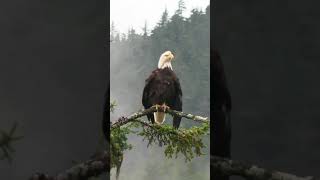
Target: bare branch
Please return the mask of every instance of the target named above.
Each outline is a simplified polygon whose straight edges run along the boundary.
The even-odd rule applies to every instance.
[[[118,121],[117,121],[111,125],[111,129],[122,126],[123,125],[133,121],[136,119],[146,115],[157,111],[155,107],[153,106],[148,109],[138,112],[134,113],[126,118],[124,117],[119,118]],[[173,116],[177,116],[182,117],[193,120],[199,122],[208,122],[210,121],[208,117],[195,116],[195,115],[190,114],[173,110],[167,108],[165,112]],[[163,109],[159,108],[158,111],[163,112]]]

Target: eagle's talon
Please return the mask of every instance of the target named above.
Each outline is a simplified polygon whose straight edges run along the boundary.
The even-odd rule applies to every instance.
[[[165,113],[167,109],[170,109],[170,107],[165,104],[164,105],[163,103],[162,108]]]
[[[156,108],[157,113],[159,109],[159,105],[157,103],[155,106]]]

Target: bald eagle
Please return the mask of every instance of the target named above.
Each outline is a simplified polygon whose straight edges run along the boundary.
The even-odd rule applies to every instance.
[[[227,84],[226,76],[224,71],[224,67],[220,55],[216,49],[212,52],[213,56],[213,99],[213,120],[214,120],[211,141],[212,139],[211,147],[211,151],[212,155],[230,158],[231,156],[230,150],[231,150],[230,144],[231,142],[231,121],[230,116],[232,105],[230,93]],[[229,177],[216,172],[212,175],[213,179],[222,180],[229,180]]]
[[[145,109],[149,108],[155,105],[156,107],[161,106],[164,110],[167,108],[178,111],[182,111],[182,92],[179,80],[174,72],[172,67],[171,62],[174,58],[174,55],[169,51],[165,51],[160,57],[158,64],[158,68],[152,71],[151,75],[146,79],[142,97],[142,103]],[[147,115],[148,120],[153,123],[162,124],[165,120],[165,113],[157,111],[152,114]],[[173,127],[179,128],[181,117],[175,116],[173,118]]]

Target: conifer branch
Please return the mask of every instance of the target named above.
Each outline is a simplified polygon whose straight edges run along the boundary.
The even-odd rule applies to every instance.
[[[15,151],[11,144],[15,141],[19,140],[23,137],[21,136],[16,136],[16,130],[18,126],[17,122],[16,124],[15,122],[12,128],[11,128],[9,132],[3,131],[5,130],[0,130],[0,149],[2,152],[0,155],[0,160],[7,159],[10,161],[12,160],[12,158],[11,154]]]

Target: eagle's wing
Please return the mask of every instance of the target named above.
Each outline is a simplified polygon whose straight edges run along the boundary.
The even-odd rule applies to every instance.
[[[148,99],[147,101],[148,97],[149,87],[147,83],[143,90],[142,99],[142,103],[145,109],[148,108],[149,104],[148,106]]]
[[[180,82],[178,78],[176,78],[175,83],[175,89],[177,90],[177,94],[181,96],[182,96],[182,92]]]
[[[150,107],[153,106],[149,103],[148,98],[149,100],[150,85],[156,75],[156,71],[153,71],[149,77],[145,80],[145,86],[143,90],[142,99],[142,103],[145,109]]]
[[[230,154],[231,132],[231,124],[230,113],[232,106],[231,98],[230,93],[228,89],[224,69],[224,67],[219,54],[215,49],[213,52],[213,92],[214,90],[213,99],[213,115],[214,123],[212,136],[213,141],[211,151],[213,155],[230,158]],[[215,179],[227,180],[228,178],[217,177]]]
[[[174,85],[175,85],[176,93],[175,101],[173,109],[177,111],[182,111],[182,92],[180,83],[178,78],[176,78]],[[173,125],[175,128],[179,128],[181,120],[181,117],[178,116],[174,116],[173,119]]]
[[[153,105],[150,102],[150,94],[151,90],[150,88],[152,83],[155,78],[156,74],[157,71],[153,71],[146,81],[145,82],[145,86],[143,90],[142,99],[142,103],[145,109],[149,108]],[[153,114],[148,114],[147,116],[148,120],[152,122],[153,124],[154,122],[154,118]]]

